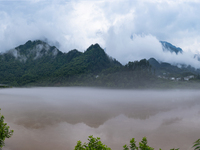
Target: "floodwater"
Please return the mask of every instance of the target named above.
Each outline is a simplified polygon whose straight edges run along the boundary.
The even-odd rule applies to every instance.
[[[165,91],[137,90],[118,90],[90,88],[64,87],[48,88],[22,88],[0,89],[0,102],[1,114],[5,116],[5,120],[14,132],[13,136],[5,141],[6,145],[3,149],[6,150],[73,150],[78,140],[86,142],[89,135],[94,135],[94,137],[100,137],[102,142],[113,150],[123,150],[123,145],[129,144],[130,138],[135,138],[137,143],[142,140],[142,137],[146,136],[148,141],[148,145],[157,149],[168,150],[171,148],[180,148],[180,150],[191,150],[192,143],[200,138],[200,91],[196,90],[169,90]]]

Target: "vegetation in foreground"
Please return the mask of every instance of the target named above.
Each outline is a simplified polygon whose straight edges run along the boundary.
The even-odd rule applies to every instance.
[[[76,145],[74,150],[110,150],[112,149],[108,147],[102,143],[99,137],[95,138],[91,135],[90,137],[89,135],[88,141],[90,142],[82,144],[82,142],[80,141],[77,142],[77,145]],[[154,150],[154,148],[147,145],[147,138],[145,137],[144,136],[141,142],[139,142],[139,148],[136,144],[136,142],[134,138],[133,137],[130,141],[130,144],[129,145],[125,145],[123,146],[123,150]],[[200,150],[200,139],[196,140],[198,141],[195,141],[193,146],[194,150]],[[169,150],[179,150],[179,148],[175,149],[175,148]],[[161,150],[160,148],[159,150]]]
[[[4,142],[6,138],[10,138],[12,135],[14,131],[9,129],[10,128],[7,124],[7,123],[4,122],[4,116],[0,114],[0,150],[1,150],[1,148],[6,144]]]
[[[200,139],[196,140],[198,141],[195,141],[193,146],[194,150],[200,150]]]

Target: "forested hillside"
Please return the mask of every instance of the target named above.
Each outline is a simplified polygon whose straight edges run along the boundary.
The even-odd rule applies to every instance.
[[[29,41],[24,44],[19,46],[4,53],[0,54],[0,84],[12,86],[99,86],[108,87],[131,88],[141,88],[146,87],[146,88],[163,86],[171,84],[175,84],[168,80],[171,77],[183,77],[187,75],[193,75],[198,82],[198,70],[196,70],[191,67],[179,68],[168,63],[160,62],[153,58],[149,59],[135,60],[129,62],[125,65],[123,65],[115,59],[107,55],[103,49],[98,44],[92,45],[84,52],[80,52],[76,49],[72,50],[67,53],[64,53],[58,50],[55,46],[51,46],[43,41],[38,40],[34,41]],[[163,79],[158,77],[164,75]]]
[[[35,41],[29,41],[23,45],[21,45],[5,53],[0,55],[0,82],[3,84],[7,84],[15,86],[19,86],[36,83],[42,82],[42,83],[46,82],[46,84],[50,84],[54,78],[55,82],[51,84],[56,84],[62,81],[68,80],[68,79],[77,75],[88,74],[94,74],[94,75],[99,73],[103,70],[113,67],[121,67],[122,65],[117,61],[108,56],[104,51],[98,44],[92,45],[83,53],[76,50],[72,50],[67,53],[63,53],[53,46],[51,46],[44,42],[39,40]]]

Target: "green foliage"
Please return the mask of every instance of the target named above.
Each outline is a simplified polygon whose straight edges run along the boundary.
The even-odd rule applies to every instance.
[[[126,145],[123,146],[124,149],[122,150],[129,150],[129,147]]]
[[[200,139],[196,140],[198,141],[195,141],[193,146],[194,150],[200,150]]]
[[[153,150],[155,149],[147,145],[147,138],[145,137],[144,136],[141,142],[139,142],[139,147],[136,146],[136,142],[134,138],[133,137],[130,141],[130,146],[124,145],[123,147],[124,149],[122,150],[129,150],[130,147],[130,150],[139,150],[137,149],[142,150]]]
[[[83,146],[81,141],[78,141],[77,144],[78,145],[76,145],[74,150],[112,150],[109,148],[101,142],[99,137],[95,138],[93,136],[89,136],[88,143],[84,143]]]
[[[137,150],[139,148],[136,146],[136,142],[134,138],[133,137],[130,141],[130,149],[133,150]]]
[[[145,137],[144,136],[141,142],[139,142],[139,146],[140,150],[154,150],[154,148],[148,146],[147,143],[147,138]]]
[[[88,140],[90,142],[82,144],[82,142],[80,141],[77,142],[77,145],[76,145],[74,150],[112,150],[109,148],[101,142],[99,137],[95,138],[91,135]],[[147,138],[145,137],[144,136],[141,142],[139,142],[139,147],[136,146],[136,142],[134,138],[133,137],[130,141],[130,145],[125,145],[123,146],[123,150],[153,150],[155,149],[147,145]],[[200,139],[198,139],[194,144],[195,149],[193,150],[200,150]],[[179,150],[179,148],[176,149],[172,148],[174,149],[169,149],[172,150]],[[161,150],[160,148],[159,150]]]
[[[7,126],[7,123],[4,123],[4,117],[3,114],[2,116],[0,112],[0,149],[5,145],[4,142],[6,138],[10,138],[12,135],[14,131],[9,129],[11,127]]]
[[[136,142],[134,138],[133,137],[130,141],[130,146],[125,145],[123,147],[124,149],[122,150],[129,150],[129,146],[130,148],[130,150],[138,150],[138,147],[136,146]]]

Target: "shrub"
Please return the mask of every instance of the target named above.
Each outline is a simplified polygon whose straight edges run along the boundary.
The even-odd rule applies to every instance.
[[[8,124],[6,123],[4,123],[4,117],[3,114],[2,116],[0,112],[0,149],[6,144],[4,142],[6,138],[10,138],[12,135],[14,131],[13,130],[9,130],[10,127],[6,125]]]

